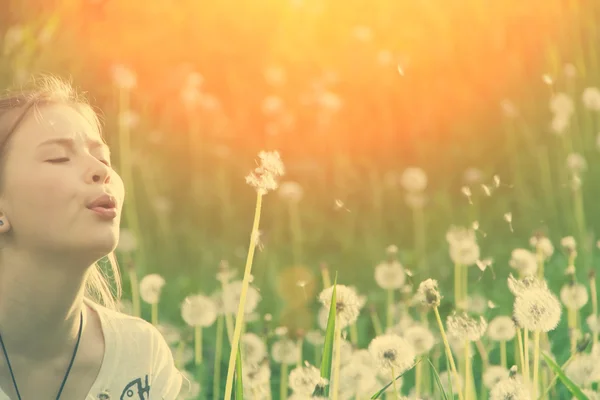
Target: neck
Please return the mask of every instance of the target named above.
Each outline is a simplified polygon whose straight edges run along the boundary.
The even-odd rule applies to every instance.
[[[13,357],[25,361],[44,362],[71,355],[78,336],[81,312],[83,311],[83,330],[87,322],[86,308],[83,302],[86,278],[90,268],[81,263],[66,262],[55,257],[37,257],[31,254],[6,248],[0,254],[0,333],[8,354],[12,361]]]

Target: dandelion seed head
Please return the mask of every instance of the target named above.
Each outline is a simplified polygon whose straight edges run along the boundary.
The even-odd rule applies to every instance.
[[[415,324],[405,329],[402,336],[411,346],[414,350],[417,355],[420,355],[429,353],[435,344],[436,340],[431,330],[420,324]]]
[[[258,364],[262,362],[267,356],[267,349],[266,345],[262,339],[257,335],[251,332],[247,332],[242,335],[240,339],[241,345],[242,358],[244,361],[244,363],[251,364]]]
[[[463,376],[459,372],[458,376],[450,371],[444,371],[439,373],[439,379],[443,390],[447,393],[457,393],[463,390],[465,380]]]
[[[210,298],[200,294],[189,296],[185,298],[181,307],[181,314],[184,321],[190,326],[210,327],[215,322],[217,315],[217,309],[214,301]]]
[[[156,304],[159,302],[162,289],[165,284],[165,279],[161,275],[157,274],[150,274],[143,277],[140,282],[139,286],[140,290],[140,296],[146,303],[151,304]]]
[[[582,99],[584,106],[590,110],[595,111],[600,111],[600,90],[596,87],[588,87],[584,89],[582,95]]]
[[[420,301],[422,305],[429,307],[438,307],[441,302],[441,295],[438,288],[438,284],[437,280],[432,279],[428,279],[420,283],[416,296],[418,301]]]
[[[490,321],[487,332],[488,337],[492,340],[500,342],[501,341],[505,341],[507,342],[513,339],[516,333],[516,329],[512,318],[507,316],[498,316]]]
[[[271,355],[273,359],[276,363],[283,364],[292,365],[297,363],[300,355],[300,349],[297,343],[287,338],[282,338],[273,343],[271,350]]]
[[[398,261],[394,260],[392,261],[388,261],[382,262],[375,267],[375,280],[378,286],[384,289],[398,289],[403,286],[406,279],[406,275],[403,266]]]
[[[518,280],[511,275],[513,274],[509,274],[507,281],[508,287],[511,292],[515,296],[519,296],[529,288],[534,288],[547,289],[547,284],[545,280],[538,280],[535,276],[529,275],[524,277],[520,280]]]
[[[566,163],[568,168],[571,172],[575,174],[579,174],[587,169],[587,162],[583,156],[579,153],[570,153],[567,157]]]
[[[116,250],[122,253],[131,253],[138,248],[138,243],[137,239],[134,234],[130,229],[122,228],[120,231],[118,244]]]
[[[537,272],[538,266],[537,258],[535,254],[530,251],[526,249],[519,248],[513,250],[511,254],[511,258],[509,264],[512,268],[518,271],[521,276],[533,275]]]
[[[509,378],[509,372],[505,367],[492,365],[486,368],[483,374],[483,381],[485,386],[490,390],[499,382],[505,379]]]
[[[467,339],[473,342],[479,340],[485,332],[487,328],[487,322],[482,316],[478,320],[470,317],[465,312],[459,313],[454,313],[447,317],[446,323],[449,336],[453,336],[456,338]]]
[[[317,385],[321,385],[324,386],[324,380],[320,377],[320,370],[311,365],[308,366],[299,366],[291,370],[289,374],[289,386],[295,394],[299,394],[309,396],[311,396]]]
[[[237,314],[238,306],[240,302],[243,281],[234,281],[227,284],[226,289],[224,292],[224,309],[226,313]],[[257,289],[253,286],[249,285],[246,293],[245,310],[244,309],[246,315],[253,313],[261,300],[261,296]]]
[[[413,366],[415,359],[415,352],[411,345],[400,336],[393,334],[384,334],[374,338],[369,345],[368,349],[379,368],[389,371],[393,370],[395,375],[399,375]]]
[[[575,310],[576,311],[580,309],[587,304],[589,298],[588,293],[586,288],[583,284],[577,283],[573,284],[567,283],[561,288],[560,295],[560,299],[567,309]]]
[[[572,253],[576,251],[576,242],[574,237],[572,236],[568,236],[562,238],[560,243],[567,253]]]
[[[554,247],[550,239],[544,236],[535,235],[530,238],[530,245],[542,254],[544,261],[550,258],[554,252]]]
[[[571,97],[567,94],[563,92],[558,92],[551,97],[549,106],[551,111],[556,115],[568,117],[572,115],[575,110],[575,106],[573,101]]]
[[[532,400],[531,396],[525,385],[523,383],[521,379],[515,376],[504,379],[498,382],[492,389],[490,393],[490,400]]]
[[[421,192],[425,190],[427,186],[428,181],[427,176],[425,172],[422,168],[416,167],[407,167],[403,172],[400,179],[400,182],[404,189],[409,192]]]
[[[515,298],[514,307],[514,315],[519,325],[531,331],[549,332],[555,329],[560,321],[561,313],[560,301],[547,289],[543,288],[529,288],[522,292]]]
[[[586,387],[599,380],[600,378],[600,368],[597,356],[585,353],[579,353],[572,361],[571,363],[567,365],[564,371],[567,376],[577,385]]]
[[[285,174],[285,169],[280,157],[279,151],[261,151],[259,154],[260,163],[258,167],[246,177],[246,182],[255,188],[260,194],[265,194],[272,190],[276,190],[278,187],[277,178]]]
[[[131,69],[124,65],[120,64],[117,64],[112,66],[111,70],[113,82],[117,88],[126,90],[130,90],[134,88],[137,84],[137,78],[135,74]]]
[[[360,304],[356,291],[347,286],[338,284],[336,287],[336,322],[340,323],[342,328],[347,326],[356,321],[360,311]],[[319,296],[319,300],[328,311],[331,305],[331,299],[333,291],[333,286],[322,291]]]

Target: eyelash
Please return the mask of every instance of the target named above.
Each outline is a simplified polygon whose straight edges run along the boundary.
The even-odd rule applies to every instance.
[[[69,158],[57,158],[59,159],[56,159],[46,160],[51,163],[61,163],[66,162],[70,160]],[[111,165],[108,161],[102,160],[101,161],[101,162],[109,167],[111,167]]]

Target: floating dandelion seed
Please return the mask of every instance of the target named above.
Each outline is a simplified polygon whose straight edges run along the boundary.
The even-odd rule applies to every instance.
[[[474,221],[472,224],[472,229],[475,231],[479,231],[483,237],[486,237],[487,235],[484,231],[480,230],[480,226],[478,221]]]
[[[497,305],[493,302],[490,300],[489,299],[487,303],[488,307],[488,308],[493,309],[497,308]]]
[[[345,205],[342,200],[336,199],[335,200],[334,204],[334,208],[337,212],[337,210],[344,210],[348,212],[350,212],[350,210],[349,209],[345,207]]]
[[[477,267],[483,272],[487,269],[486,268],[492,265],[493,261],[491,258],[487,258],[482,260],[477,260],[476,263]]]
[[[543,82],[547,85],[550,86],[553,84],[553,80],[551,76],[548,74],[544,74],[542,77]]]
[[[484,184],[481,184],[481,186],[485,194],[489,197],[491,197],[492,192],[490,187]]]
[[[504,214],[504,219],[509,225],[511,233],[512,232],[514,232],[512,224],[512,213],[510,212],[508,212]]]
[[[462,194],[466,196],[468,200],[471,205],[473,204],[472,201],[471,197],[472,195],[470,188],[467,186],[463,186],[461,189]]]
[[[500,179],[499,175],[495,175],[493,176],[494,186],[497,188],[499,188],[500,184]]]
[[[397,67],[398,73],[402,76],[404,76],[404,68],[403,70],[402,66],[398,65]]]
[[[264,244],[262,240],[261,241],[262,233],[264,233],[260,230],[255,230],[257,231],[253,231],[252,234],[254,236],[254,240],[257,248],[261,251],[264,249]]]

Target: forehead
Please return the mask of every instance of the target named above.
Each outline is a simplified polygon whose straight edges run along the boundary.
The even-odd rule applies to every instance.
[[[72,106],[63,104],[53,104],[32,109],[29,114],[22,122],[14,141],[33,146],[35,146],[51,138],[69,138],[79,141],[86,142],[90,140],[98,141],[102,141],[101,135],[97,127],[91,118],[87,118],[80,112]]]

